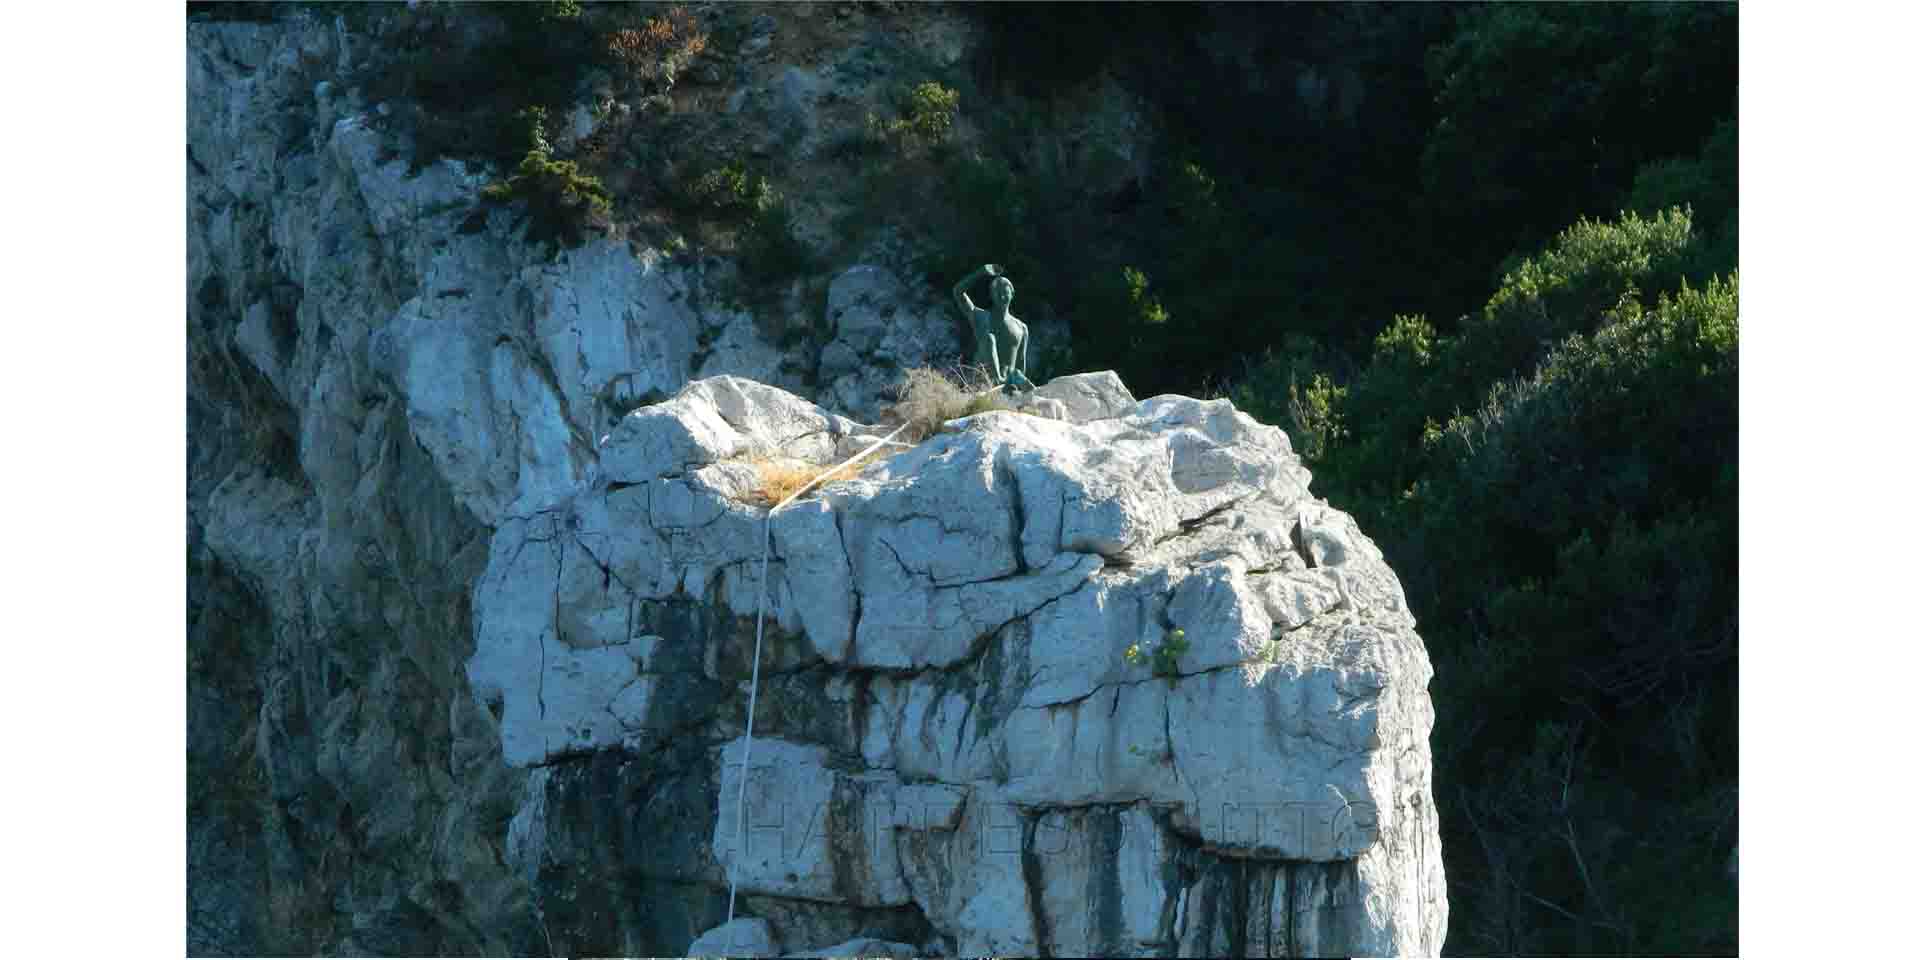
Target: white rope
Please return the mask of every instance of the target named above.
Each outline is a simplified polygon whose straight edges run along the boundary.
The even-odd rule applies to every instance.
[[[829,477],[887,444],[911,446],[891,439],[909,424],[903,424],[856,455],[821,473],[768,510],[764,532],[756,620],[755,646],[748,712],[736,811],[735,869],[729,871],[728,942],[727,947],[730,956],[736,951],[738,931],[730,926],[735,918],[735,906],[737,895],[737,876],[740,859],[745,854],[746,788],[750,765],[750,757],[764,627],[764,618],[767,595],[767,573],[771,544],[771,527],[774,514]]]

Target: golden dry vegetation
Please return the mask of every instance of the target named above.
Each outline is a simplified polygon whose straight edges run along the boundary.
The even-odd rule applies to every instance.
[[[785,457],[759,456],[748,458],[745,462],[757,472],[757,484],[745,495],[746,502],[769,508],[779,504],[804,488],[818,477],[822,480],[815,488],[826,483],[853,478],[867,466],[886,454],[882,447],[837,468],[816,464]]]

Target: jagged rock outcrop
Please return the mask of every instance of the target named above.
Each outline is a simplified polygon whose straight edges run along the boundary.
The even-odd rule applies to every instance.
[[[599,476],[561,505],[499,526],[476,595],[472,689],[501,720],[502,750],[513,767],[565,764],[597,751],[705,750],[699,806],[678,823],[710,841],[682,866],[686,880],[723,889],[730,877],[782,945],[832,942],[810,912],[911,916],[919,938],[967,955],[1390,955],[1436,953],[1447,916],[1430,786],[1428,663],[1394,576],[1348,516],[1307,495],[1308,476],[1278,429],[1257,424],[1225,402],[1162,396],[1118,410],[1088,401],[1066,422],[1006,411],[978,414],[774,514],[769,541],[750,458],[778,453],[828,466],[875,432],[769,386],[724,376],[693,383],[670,401],[629,414],[602,445]],[[744,700],[762,596],[768,635],[746,801],[746,844],[737,843]],[[1055,381],[1057,396],[1083,398],[1112,389],[1110,374]]]
[[[823,399],[830,407],[866,421],[878,418],[902,370],[931,364],[944,357],[958,356],[961,350],[955,313],[949,304],[933,302],[928,290],[916,295],[889,269],[864,264],[844,272],[829,286],[826,318],[834,337],[821,351],[818,367]]]

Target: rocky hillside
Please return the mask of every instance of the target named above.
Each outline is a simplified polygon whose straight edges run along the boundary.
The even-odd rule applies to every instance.
[[[305,14],[261,22],[190,22],[188,47],[189,949],[192,953],[676,954],[725,917],[729,872],[771,947],[809,951],[867,936],[932,952],[1437,953],[1447,912],[1431,804],[1426,657],[1391,573],[1345,515],[1313,500],[1284,436],[1219,404],[1172,398],[1065,407],[1077,423],[988,414],[783,512],[775,528],[774,613],[748,799],[749,837],[771,800],[795,851],[772,860],[726,842],[749,656],[757,509],[740,503],[741,455],[806,433],[822,459],[874,422],[894,370],[955,358],[962,342],[937,295],[905,279],[891,240],[763,298],[747,258],[685,253],[638,212],[574,247],[533,239],[523,209],[484,201],[502,171],[467,157],[426,157],[403,100],[369,97],[390,26]],[[958,56],[969,35],[960,21],[910,9],[886,42],[867,42],[869,13],[814,6],[746,23],[724,61],[689,65],[714,98],[712,137],[800,129],[743,151],[823,144],[867,103],[909,76],[910,56]],[[836,193],[816,191],[792,220],[799,240],[825,251]],[[607,117],[589,85],[575,148]]]

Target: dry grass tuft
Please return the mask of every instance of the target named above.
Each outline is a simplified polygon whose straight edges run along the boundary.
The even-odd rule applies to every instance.
[[[929,367],[909,369],[894,391],[899,400],[888,411],[888,420],[908,425],[898,438],[911,445],[935,434],[946,421],[993,410],[1014,410],[1013,404],[1002,391],[994,388],[984,370],[978,367],[959,367],[949,374]],[[742,501],[765,507],[774,507],[819,478],[818,486],[855,477],[868,465],[894,451],[884,445],[843,466],[833,468],[788,457],[760,455],[741,460],[755,471],[757,482],[741,496]]]
[[[823,466],[785,457],[752,457],[744,462],[755,469],[758,478],[758,484],[746,494],[745,500],[756,505],[770,508],[784,501],[828,470]],[[868,465],[884,456],[886,451],[883,447],[832,471],[821,479],[815,489],[828,483],[853,478]]]
[[[819,466],[785,459],[757,457],[747,460],[748,465],[756,471],[759,483],[745,496],[747,501],[763,507],[770,507],[781,502],[810,482],[820,470]]]
[[[984,370],[978,367],[960,367],[951,375],[929,367],[909,369],[894,390],[898,400],[890,411],[894,418],[909,425],[905,432],[907,442],[919,442],[936,433],[944,422],[990,410],[1012,409],[1012,404],[1000,390],[994,388]]]

